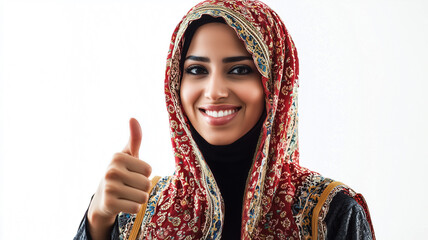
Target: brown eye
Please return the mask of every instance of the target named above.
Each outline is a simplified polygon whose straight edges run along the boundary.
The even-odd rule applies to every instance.
[[[197,65],[192,65],[194,66],[190,66],[185,70],[187,74],[197,75],[208,74],[208,71],[204,67]]]
[[[231,71],[229,71],[229,75],[230,74],[244,75],[252,73],[253,71],[251,67],[244,65],[240,66],[237,66],[231,69]]]

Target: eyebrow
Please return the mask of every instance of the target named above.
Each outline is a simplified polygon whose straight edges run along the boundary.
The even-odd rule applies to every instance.
[[[233,57],[228,57],[223,59],[222,62],[225,63],[235,62],[245,60],[253,60],[251,56],[235,56]],[[191,55],[187,57],[186,58],[185,60],[191,59],[190,60],[205,62],[210,62],[210,59],[206,57],[196,56]]]
[[[205,57],[195,56],[191,55],[187,57],[186,58],[185,60],[191,59],[190,60],[205,62],[210,62],[209,58]]]

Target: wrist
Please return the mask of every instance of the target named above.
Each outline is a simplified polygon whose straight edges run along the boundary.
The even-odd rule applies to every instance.
[[[112,228],[114,224],[116,216],[111,217],[100,215],[96,213],[90,213],[90,211],[87,212],[87,217],[89,234],[93,240],[101,240],[110,239]]]
[[[114,224],[116,216],[115,215],[111,215],[101,214],[98,212],[94,210],[90,207],[87,213],[87,218],[89,222],[89,225],[92,226],[97,229],[102,228],[110,227]]]

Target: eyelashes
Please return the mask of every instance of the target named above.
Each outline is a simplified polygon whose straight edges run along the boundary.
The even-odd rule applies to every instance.
[[[198,65],[192,65],[188,67],[185,70],[186,73],[193,75],[197,75],[208,74],[208,72],[205,67]]]
[[[245,75],[250,74],[254,71],[253,70],[250,66],[246,65],[236,65],[238,66],[233,66],[228,72],[228,74],[239,75]],[[191,65],[185,69],[185,71],[187,74],[196,75],[205,75],[209,73],[207,69],[203,66],[199,65]]]
[[[253,72],[253,69],[250,67],[246,65],[242,65],[234,67],[230,70],[230,72],[228,73],[240,75],[244,75],[249,74]]]

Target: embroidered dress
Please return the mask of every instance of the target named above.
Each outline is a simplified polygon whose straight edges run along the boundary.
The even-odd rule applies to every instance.
[[[174,151],[176,168],[173,175],[161,179],[152,191],[137,239],[221,239],[224,224],[225,206],[216,181],[191,133],[190,124],[183,111],[179,98],[181,73],[180,64],[184,41],[183,37],[189,24],[205,15],[223,18],[227,25],[234,29],[238,37],[242,40],[260,72],[265,95],[266,113],[245,188],[243,199],[241,231],[241,239],[314,239],[313,233],[314,227],[318,240],[327,238],[327,230],[326,219],[329,212],[330,204],[338,193],[354,199],[365,210],[361,214],[366,217],[371,229],[367,239],[375,238],[368,210],[363,197],[344,184],[330,185],[334,181],[299,165],[299,157],[297,97],[299,66],[296,48],[287,30],[278,15],[264,3],[250,0],[232,1],[208,0],[198,4],[189,11],[180,22],[173,33],[167,59],[165,82],[166,105],[169,117],[172,144]],[[127,239],[134,223],[135,215],[121,212],[117,219],[116,226],[120,239]],[[323,193],[327,187],[329,191],[327,195]],[[317,221],[313,220],[314,212],[316,217]],[[314,211],[319,201],[318,209]]]

